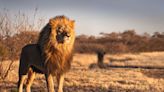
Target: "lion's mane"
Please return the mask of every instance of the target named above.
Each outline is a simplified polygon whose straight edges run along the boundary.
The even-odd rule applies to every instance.
[[[72,55],[74,43],[75,38],[74,27],[74,21],[64,16],[57,16],[54,18],[50,19],[49,23],[44,27],[40,33],[38,41],[38,43],[40,47],[44,63],[44,64],[47,69],[46,69],[48,73],[50,73],[54,75],[59,74],[65,73],[66,71],[70,69],[72,59]],[[63,24],[69,26],[70,35],[70,42],[66,44],[65,43],[61,44],[58,43],[56,39],[54,39],[57,34],[55,30],[61,23],[61,25]]]

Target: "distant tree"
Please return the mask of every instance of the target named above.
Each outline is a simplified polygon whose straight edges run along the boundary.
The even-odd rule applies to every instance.
[[[164,38],[164,34],[163,34],[159,32],[154,32],[153,36],[151,37],[160,38]]]

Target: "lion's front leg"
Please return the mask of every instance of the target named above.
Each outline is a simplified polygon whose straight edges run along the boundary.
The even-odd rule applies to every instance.
[[[63,88],[64,76],[62,73],[61,75],[57,75],[56,77],[58,85],[58,92],[63,92]]]
[[[53,79],[51,74],[45,74],[47,84],[48,92],[56,92],[54,90],[54,86]]]

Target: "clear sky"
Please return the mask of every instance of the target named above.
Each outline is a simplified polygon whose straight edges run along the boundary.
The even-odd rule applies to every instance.
[[[28,14],[35,14],[33,13],[36,7],[37,8],[38,8],[37,16],[45,18],[48,22],[48,19],[53,17],[57,15],[63,15],[63,14],[76,21],[76,33],[78,34],[97,35],[101,32],[121,32],[128,29],[135,29],[137,33],[142,33],[146,32],[148,33],[152,33],[156,31],[160,32],[164,32],[164,0],[0,0],[0,10],[4,10],[2,9],[4,8],[8,9],[11,12],[16,12],[21,11]]]

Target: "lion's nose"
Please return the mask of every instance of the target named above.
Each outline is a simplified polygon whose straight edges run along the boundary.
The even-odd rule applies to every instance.
[[[66,36],[69,37],[70,37],[70,34],[67,33]]]
[[[67,37],[71,37],[69,36],[71,35],[66,32],[64,32],[63,35]]]

